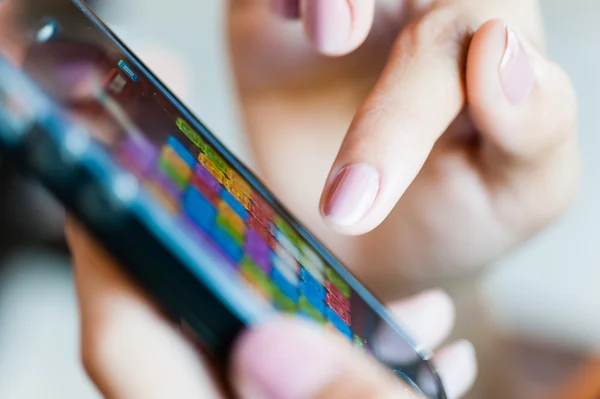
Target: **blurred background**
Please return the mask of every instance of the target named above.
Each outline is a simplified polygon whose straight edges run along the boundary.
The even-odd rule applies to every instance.
[[[595,399],[600,398],[600,126],[598,112],[600,101],[600,3],[596,0],[544,0],[543,5],[551,56],[562,64],[571,75],[580,98],[581,130],[585,181],[579,201],[563,219],[521,249],[477,277],[447,286],[459,305],[457,335],[475,341],[482,363],[481,378],[470,398]],[[4,165],[0,164],[0,399],[57,398],[91,399],[99,397],[79,365],[77,310],[68,255],[62,239],[63,214],[60,208],[37,187],[18,178]],[[100,0],[98,10],[111,28],[152,67],[152,59],[143,57],[159,46],[164,50],[162,57],[177,57],[185,61],[186,69],[177,74],[189,77],[188,90],[181,95],[190,108],[228,145],[241,157],[251,163],[242,137],[235,96],[230,78],[223,24],[224,0],[130,0],[126,2]],[[166,84],[182,76],[161,75]],[[36,0],[41,4],[60,0]]]

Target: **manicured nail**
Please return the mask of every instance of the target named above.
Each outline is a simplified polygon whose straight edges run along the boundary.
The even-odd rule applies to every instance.
[[[300,13],[299,0],[272,0],[272,8],[276,13],[284,18],[292,19],[296,19],[300,17]]]
[[[322,328],[288,320],[276,322],[257,332],[252,332],[243,337],[234,356],[234,382],[241,399],[309,399],[314,397],[341,373],[348,359],[340,356],[323,333]]]
[[[529,96],[534,86],[534,73],[528,56],[526,52],[515,33],[508,27],[506,29],[506,49],[500,67],[500,76],[502,85],[506,96],[513,105],[519,105],[525,101]]]
[[[306,19],[308,27],[308,34],[317,48],[322,51],[328,53],[335,53],[344,50],[344,47],[349,38],[351,32],[352,18],[352,11],[348,0],[306,0]]]
[[[353,225],[363,219],[371,208],[376,198],[380,188],[380,175],[377,169],[371,165],[363,164],[355,164],[343,168],[332,183],[324,208],[324,216],[336,225],[345,227]]]

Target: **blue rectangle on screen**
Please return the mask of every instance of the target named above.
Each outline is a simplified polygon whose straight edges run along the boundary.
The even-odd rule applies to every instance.
[[[225,254],[236,264],[240,262],[243,256],[243,250],[241,246],[236,243],[229,233],[219,227],[215,227],[210,233],[210,234],[213,239],[220,247]]]
[[[300,292],[312,306],[316,308],[321,314],[324,314],[325,308],[325,303],[323,299],[323,296],[320,291],[311,286],[307,285],[305,281],[302,281],[300,287]]]
[[[306,297],[313,306],[321,307],[326,296],[326,292],[324,287],[305,269],[302,266],[301,271],[301,276],[302,280],[300,286],[300,290],[302,294]]]
[[[184,195],[183,200],[183,207],[190,220],[193,222],[205,231],[209,232],[214,229],[216,218],[216,209],[197,189],[192,186],[190,186]]]

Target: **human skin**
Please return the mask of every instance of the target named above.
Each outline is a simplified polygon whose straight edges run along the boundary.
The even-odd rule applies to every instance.
[[[573,200],[579,184],[579,155],[577,143],[577,103],[568,77],[561,68],[547,58],[538,0],[487,0],[405,1],[388,0],[378,2],[375,14],[372,1],[331,2],[352,5],[350,33],[338,46],[319,50],[317,39],[303,40],[317,30],[311,26],[332,23],[334,16],[318,18],[309,10],[320,2],[306,0],[303,21],[274,20],[267,6],[250,1],[232,2],[229,22],[233,59],[248,133],[252,139],[261,174],[289,207],[339,255],[348,266],[385,298],[395,298],[399,287],[414,282],[426,284],[433,278],[444,278],[475,270],[493,262],[554,221]],[[369,165],[379,173],[379,190],[356,221],[339,222],[325,212],[337,172],[353,164]],[[518,50],[509,63],[508,37]],[[354,191],[368,190],[368,183]]]

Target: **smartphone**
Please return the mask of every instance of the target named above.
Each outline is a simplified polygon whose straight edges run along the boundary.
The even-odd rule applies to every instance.
[[[73,0],[67,9],[30,19],[22,31],[26,41],[22,63],[13,64],[5,57],[0,58],[0,149],[18,168],[44,185],[174,320],[186,325],[216,358],[226,361],[231,344],[244,329],[283,312],[305,318],[343,336],[358,349],[377,359],[406,382],[408,389],[421,398],[442,399],[446,397],[440,379],[431,362],[431,352],[419,346],[402,327],[396,324],[383,306],[318,240],[291,215],[257,178],[186,108],[83,2]]]

